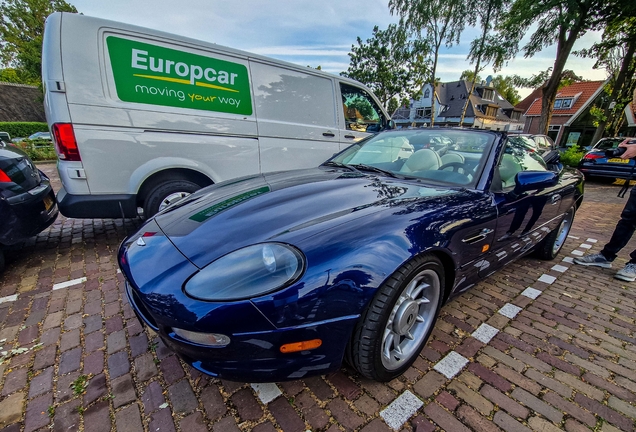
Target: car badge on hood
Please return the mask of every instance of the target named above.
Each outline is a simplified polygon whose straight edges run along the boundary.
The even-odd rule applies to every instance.
[[[143,237],[139,237],[136,243],[139,246],[146,246],[146,243],[143,239]]]

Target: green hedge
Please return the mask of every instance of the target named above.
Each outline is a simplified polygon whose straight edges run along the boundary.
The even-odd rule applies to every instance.
[[[579,162],[585,154],[584,150],[575,145],[568,148],[565,152],[561,153],[560,158],[561,163],[567,166],[573,167],[577,167]]]
[[[42,140],[26,140],[19,143],[15,143],[16,146],[20,148],[27,153],[31,160],[36,161],[45,161],[56,160],[57,156],[53,145],[50,141]]]
[[[31,135],[36,132],[45,132],[49,131],[47,123],[43,122],[0,122],[0,131],[9,133],[11,138],[26,137]]]

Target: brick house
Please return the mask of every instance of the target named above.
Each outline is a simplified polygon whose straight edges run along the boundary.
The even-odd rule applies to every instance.
[[[583,146],[590,145],[596,128],[593,124],[593,119],[590,114],[590,108],[595,105],[601,106],[605,103],[603,88],[607,81],[586,81],[574,83],[559,90],[556,97],[553,113],[549,127],[548,134],[559,147],[576,144]],[[541,113],[542,95],[541,88],[537,88],[516,106],[516,108],[525,110],[525,121],[524,132],[533,134],[540,133],[539,126]]]
[[[506,100],[488,83],[477,84],[474,91],[471,95],[469,91],[471,85],[470,81],[461,80],[453,82],[441,83],[436,85],[435,120],[435,126],[458,126],[467,97],[470,99],[462,126],[493,130],[519,130],[523,128],[522,110],[515,107]],[[432,85],[428,84],[422,88],[422,96],[417,100],[411,100],[409,107],[400,107],[393,113],[392,118],[398,127],[417,127],[430,125],[432,109]]]

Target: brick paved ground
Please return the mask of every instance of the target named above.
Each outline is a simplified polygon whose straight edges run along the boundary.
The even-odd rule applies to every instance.
[[[346,369],[332,375],[276,384],[253,385],[206,378],[182,363],[139,323],[125,300],[121,275],[116,271],[115,251],[128,230],[135,230],[136,221],[58,219],[55,225],[25,245],[8,251],[8,266],[0,281],[0,350],[7,359],[0,364],[0,431],[138,431],[318,431],[359,430],[371,432],[394,430],[501,431],[632,431],[636,417],[636,286],[612,279],[613,270],[573,267],[569,262],[574,255],[600,249],[611,233],[624,201],[616,197],[617,186],[589,183],[585,201],[561,255],[551,263],[525,258],[496,274],[444,307],[432,338],[413,367],[399,379],[386,384],[371,382]],[[43,169],[54,177],[54,165],[44,165]],[[624,265],[627,253],[621,254],[617,267]]]

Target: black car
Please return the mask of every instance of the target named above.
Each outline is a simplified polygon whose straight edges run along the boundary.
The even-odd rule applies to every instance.
[[[4,257],[1,247],[14,244],[33,236],[50,226],[55,220],[58,214],[58,210],[54,192],[46,175],[37,169],[26,153],[14,146],[0,141],[0,272],[4,267]]]
[[[625,137],[614,137],[610,138],[603,138],[596,143],[583,157],[579,163],[578,169],[587,177],[623,178],[624,179],[630,178],[632,172],[636,173],[635,167],[636,163],[633,159],[623,159],[619,157],[611,157],[606,156],[606,151],[617,148],[619,144],[625,140]]]

